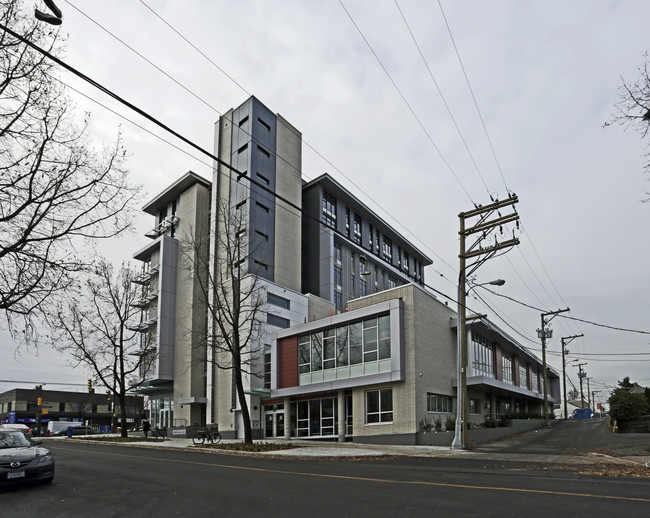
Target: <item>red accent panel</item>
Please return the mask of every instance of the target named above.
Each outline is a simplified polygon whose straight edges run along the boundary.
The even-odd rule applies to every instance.
[[[278,388],[284,388],[294,387],[299,385],[298,358],[298,337],[294,336],[283,339],[278,342],[278,361],[279,379]]]

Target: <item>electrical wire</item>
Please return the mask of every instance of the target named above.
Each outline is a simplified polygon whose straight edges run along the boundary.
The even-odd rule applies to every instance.
[[[441,159],[457,182],[472,204],[476,207],[477,205],[473,200],[469,193],[440,149],[433,139],[416,113],[404,95],[401,91],[365,36],[344,4],[342,0],[338,0],[341,6],[375,58],[393,86],[424,133],[437,152]]]
[[[371,204],[376,206],[377,208],[430,253],[453,271],[453,267],[397,220],[393,216],[380,206],[360,187],[349,177],[316,149],[291,126],[289,130],[301,138],[302,142],[318,156],[340,174],[360,192],[364,194]],[[125,42],[108,29],[70,2],[66,0],[68,4],[81,14],[142,59],[211,109],[220,116],[223,116],[221,112],[168,73]],[[140,1],[143,5],[210,63],[247,94],[251,96],[250,92],[211,59],[179,31],[142,0]],[[302,175],[309,179],[290,162],[272,150],[268,150],[271,154]],[[240,128],[243,133],[251,137],[252,141],[259,144],[250,133]],[[445,277],[442,273],[433,268],[440,276]]]
[[[445,107],[470,158],[490,198],[494,201],[488,187],[477,163],[460,129],[448,103],[443,94],[441,89],[432,72],[410,26],[407,21],[405,16],[397,1],[398,0],[394,0],[397,9],[410,35],[413,42],[416,47],[421,58],[437,91],[442,100]]]
[[[599,323],[562,314],[558,314],[557,317],[580,322],[596,326],[610,329],[618,331],[650,335],[650,331],[638,330],[608,325]],[[525,303],[506,295],[498,293],[485,287],[485,289],[493,295],[504,298],[530,309],[533,309],[541,313],[547,311]]]

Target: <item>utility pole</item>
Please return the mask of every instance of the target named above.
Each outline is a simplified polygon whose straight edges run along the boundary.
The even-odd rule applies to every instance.
[[[570,350],[565,350],[565,346],[573,340],[573,339],[584,336],[584,334],[580,334],[561,338],[562,346],[562,354],[563,376],[563,383],[564,405],[564,419],[568,421],[568,409],[566,385],[566,368],[565,351],[567,354]]]
[[[582,370],[582,366],[588,364],[586,363],[579,363],[578,365],[579,371],[578,378],[579,376],[580,384],[580,391],[581,403],[580,401],[581,408],[584,408],[583,384],[583,378],[586,377],[587,373],[586,372]]]
[[[592,399],[594,407],[597,407],[596,399],[596,393],[598,393],[601,391],[592,391]]]
[[[38,436],[42,435],[41,434],[41,417],[43,397],[42,390],[43,386],[42,384],[35,387],[37,395],[37,401],[36,424],[36,428]]]
[[[567,308],[565,309],[541,314],[541,329],[537,329],[538,336],[541,340],[542,344],[542,358],[543,364],[544,388],[544,410],[545,426],[549,427],[548,396],[548,374],[546,358],[546,339],[552,337],[552,329],[546,330],[545,326],[551,322],[554,317],[561,313],[571,311]],[[548,320],[545,317],[550,316]]]
[[[588,404],[588,408],[591,408],[593,412],[592,402],[591,404],[590,382],[589,384],[590,379],[594,379],[592,377],[588,377],[586,378],[587,382],[587,388]]]
[[[467,278],[486,261],[491,258],[500,250],[513,247],[519,244],[519,239],[514,238],[503,241],[499,241],[495,235],[493,244],[486,247],[480,245],[496,228],[503,234],[503,225],[512,222],[518,222],[519,216],[515,211],[505,216],[501,215],[500,210],[514,205],[519,201],[517,195],[510,194],[505,200],[497,201],[485,206],[478,206],[473,210],[459,214],[460,226],[460,249],[459,258],[460,262],[458,286],[457,325],[457,412],[455,427],[455,435],[452,445],[452,449],[465,449],[467,445],[467,436],[469,413],[469,408],[467,394],[467,377],[468,357],[466,327],[466,290]],[[476,240],[468,248],[466,244],[466,238],[478,233]],[[467,265],[467,259],[475,261]],[[490,219],[496,211],[497,217]]]

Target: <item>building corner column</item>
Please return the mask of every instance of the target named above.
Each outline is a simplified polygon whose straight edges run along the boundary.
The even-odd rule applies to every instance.
[[[290,418],[290,397],[285,397],[284,400],[284,440],[291,440],[291,436],[290,425],[291,427]]]
[[[346,430],[345,398],[345,394],[344,390],[338,390],[337,393],[338,415],[338,442],[345,442]]]

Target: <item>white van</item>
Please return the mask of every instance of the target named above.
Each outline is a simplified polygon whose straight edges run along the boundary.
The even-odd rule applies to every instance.
[[[69,427],[76,427],[81,426],[85,423],[81,422],[63,421],[49,421],[47,426],[47,430],[46,435],[49,436],[53,436],[59,432],[65,430]]]

